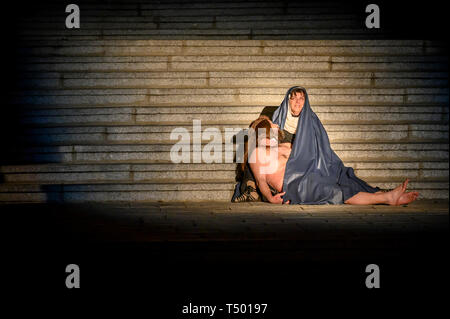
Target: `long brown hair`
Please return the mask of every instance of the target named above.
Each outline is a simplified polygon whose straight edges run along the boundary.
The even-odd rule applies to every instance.
[[[256,132],[258,132],[258,129],[265,129],[266,131],[266,136],[270,136],[270,132],[271,126],[269,117],[265,115],[261,115],[261,116],[252,122],[248,127],[252,129]],[[237,169],[236,171],[238,180],[241,180],[244,175],[245,170],[248,160],[248,140],[247,138],[244,142],[244,155],[243,162],[237,164]],[[256,147],[257,145],[257,138],[256,140]]]

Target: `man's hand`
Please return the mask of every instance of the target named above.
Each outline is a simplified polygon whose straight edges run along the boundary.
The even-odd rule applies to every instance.
[[[281,197],[287,192],[281,192],[283,193],[279,193],[272,197],[272,199],[270,201],[271,203],[276,204],[281,204],[283,203],[283,199]],[[289,204],[290,201],[287,201],[286,204]]]

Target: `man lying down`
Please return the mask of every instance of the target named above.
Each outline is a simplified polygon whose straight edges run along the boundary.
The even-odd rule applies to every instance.
[[[406,192],[408,179],[391,191],[382,191],[377,187],[372,187],[355,175],[352,167],[345,167],[340,159],[331,148],[327,134],[316,114],[311,110],[306,89],[299,87],[293,87],[287,91],[285,98],[281,104],[275,111],[271,120],[266,116],[262,116],[253,122],[250,127],[255,131],[253,143],[246,143],[244,156],[245,162],[240,166],[242,170],[248,169],[247,164],[254,176],[257,187],[265,200],[275,204],[344,204],[364,205],[377,204],[402,205],[414,201],[418,196],[419,192]]]

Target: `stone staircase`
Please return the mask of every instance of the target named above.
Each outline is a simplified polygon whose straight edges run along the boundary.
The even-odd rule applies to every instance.
[[[263,2],[260,12],[248,7],[251,2],[236,2],[234,7],[221,7],[221,2],[192,1],[189,7],[183,1],[163,3],[108,4],[110,10],[82,10],[81,30],[64,30],[65,11],[48,10],[43,14],[24,18],[17,47],[17,80],[9,102],[13,109],[14,139],[7,148],[0,167],[0,202],[87,201],[165,201],[230,200],[235,182],[235,165],[224,158],[216,163],[171,163],[170,150],[177,141],[169,138],[173,129],[180,128],[193,132],[193,120],[201,120],[202,130],[214,127],[224,134],[225,128],[244,129],[267,106],[279,106],[288,87],[298,84],[307,88],[312,108],[325,126],[334,150],[347,166],[352,166],[358,176],[374,186],[392,188],[408,176],[411,188],[419,191],[424,199],[448,199],[448,123],[449,115],[447,46],[440,41],[378,39],[376,34],[369,40],[336,39],[339,30],[346,30],[353,38],[368,34],[354,23],[345,9],[331,16],[319,8],[302,11],[303,19],[311,19],[313,14],[321,15],[329,25],[314,25],[306,35],[294,31],[281,22],[300,16],[286,14],[286,7],[276,11],[277,2]],[[218,146],[223,150],[228,140],[221,137]],[[202,140],[202,147],[210,142],[205,136]],[[236,24],[248,33],[237,31]],[[325,27],[336,26],[334,33]],[[322,39],[310,38],[313,32]]]

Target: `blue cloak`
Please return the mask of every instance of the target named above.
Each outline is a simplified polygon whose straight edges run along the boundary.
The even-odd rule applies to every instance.
[[[321,122],[310,106],[306,89],[305,94],[305,102],[299,117],[295,138],[292,145],[291,153],[286,165],[282,191],[287,193],[283,196],[283,202],[290,200],[290,204],[342,204],[349,198],[360,192],[375,193],[381,189],[377,187],[372,187],[355,175],[353,168],[344,166],[342,161],[331,148],[328,136]],[[283,130],[289,106],[288,100],[290,91],[299,86],[294,86],[288,90],[283,101],[273,114],[272,121]]]

